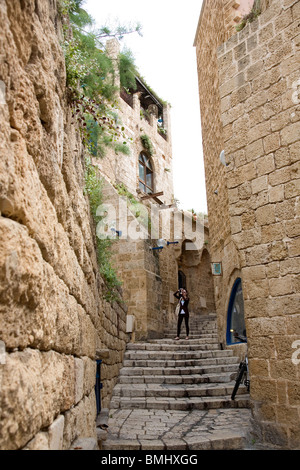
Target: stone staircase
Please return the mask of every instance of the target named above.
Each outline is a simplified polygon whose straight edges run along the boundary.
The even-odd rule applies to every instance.
[[[131,428],[131,434],[135,437],[130,439],[130,432],[119,434],[124,423],[124,415],[127,420],[131,409],[137,418],[140,413],[141,421],[148,418],[153,424],[154,416],[166,412],[171,419],[177,412],[182,413],[186,417],[196,413],[198,421],[207,416],[208,412],[216,417],[221,416],[223,411],[235,418],[248,416],[249,398],[245,387],[240,387],[235,400],[231,401],[231,395],[238,366],[240,361],[233,354],[232,350],[222,350],[218,342],[216,320],[215,316],[191,317],[190,326],[191,333],[188,340],[183,339],[175,341],[176,331],[167,330],[164,339],[151,340],[144,342],[128,344],[118,382],[114,388],[110,406],[111,419],[109,423],[109,433],[104,448],[118,448],[122,434],[123,449],[130,448],[130,441],[134,440],[137,447],[141,440],[141,436]],[[164,431],[169,433],[168,420],[165,420]],[[164,441],[160,439],[164,444],[164,449],[172,449]],[[144,437],[147,436],[147,424],[144,428]],[[185,448],[190,448],[185,438]],[[161,436],[158,427],[156,434]],[[227,432],[231,431],[233,421]],[[151,442],[146,438],[147,444]],[[239,439],[238,449],[241,444]]]

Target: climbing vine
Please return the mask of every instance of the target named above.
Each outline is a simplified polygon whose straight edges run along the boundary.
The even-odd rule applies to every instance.
[[[97,243],[96,247],[97,255],[97,259],[99,266],[100,273],[105,281],[107,289],[105,296],[106,300],[110,302],[116,301],[121,302],[121,298],[119,293],[119,289],[122,284],[118,277],[116,269],[113,266],[111,258],[111,249],[113,241],[114,240],[107,238],[108,239],[96,237]],[[90,157],[86,157],[85,164],[85,187],[84,192],[89,198],[91,213],[96,226],[103,218],[103,216],[99,216],[98,208],[102,205],[103,201],[102,181],[99,175],[99,171],[92,163]]]

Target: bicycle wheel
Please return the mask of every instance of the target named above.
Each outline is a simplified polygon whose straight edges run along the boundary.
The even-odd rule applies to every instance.
[[[240,365],[240,369],[237,376],[236,381],[231,397],[231,398],[233,401],[235,397],[238,389],[243,378],[244,374],[246,371],[246,365],[247,364],[243,363]]]

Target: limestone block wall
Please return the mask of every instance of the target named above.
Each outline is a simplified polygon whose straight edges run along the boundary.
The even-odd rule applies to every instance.
[[[150,251],[151,244],[148,238],[136,241],[124,240],[117,241],[114,247],[114,255],[119,275],[122,280],[124,297],[128,310],[128,315],[133,315],[135,319],[134,337],[130,338],[134,341],[146,340],[147,338],[162,337],[164,332],[164,323],[162,320],[162,279],[160,273],[158,253]]]
[[[218,51],[220,95],[226,155],[229,165],[226,169],[226,176],[229,199],[229,214],[232,239],[239,253],[243,286],[250,367],[254,428],[261,439],[270,440],[275,444],[290,447],[298,446],[300,441],[299,426],[299,363],[292,358],[300,333],[299,296],[300,186],[299,174],[300,152],[299,75],[300,65],[299,42],[300,2],[291,0],[274,0],[258,19],[221,46]]]
[[[162,287],[163,283],[166,279],[165,272],[161,273],[164,265],[156,251],[150,249],[157,244],[149,238],[147,221],[143,224],[140,218],[135,216],[128,206],[126,198],[122,198],[108,181],[104,181],[104,203],[112,204],[112,210],[115,217],[117,230],[121,230],[120,237],[114,240],[112,248],[114,265],[122,282],[123,297],[126,305],[127,314],[134,316],[135,320],[134,332],[128,337],[133,341],[144,340],[148,338],[163,336],[165,324],[162,320],[163,316]],[[143,207],[147,215],[147,208],[141,204],[139,208]]]
[[[227,129],[223,125],[221,118],[221,111],[225,105],[220,99],[218,69],[223,64],[218,64],[217,49],[225,41],[228,32],[225,26],[224,0],[210,0],[204,2],[195,40],[199,88],[203,151],[205,172],[209,228],[209,250],[212,262],[222,262],[223,276],[213,276],[214,290],[214,297],[218,323],[219,341],[226,344],[226,333],[227,311],[231,289],[236,278],[240,276],[240,261],[238,251],[231,237],[229,209],[231,201],[231,195],[227,190],[227,185],[225,167],[221,164],[219,156],[224,147]]]
[[[96,351],[107,350],[103,366],[103,407],[107,404],[121,365],[126,342],[124,309],[119,306],[112,306],[103,300],[104,283],[99,274],[95,250],[95,234],[89,211],[89,204],[83,193],[84,184],[83,151],[76,127],[71,124],[71,113],[66,100],[66,75],[63,55],[60,44],[62,38],[56,0],[21,0],[11,1],[0,0],[0,47],[1,53],[0,72],[1,88],[0,119],[0,335],[2,351],[0,369],[1,394],[0,399],[0,449],[67,449],[78,436],[95,437],[96,406],[94,389],[96,374]]]

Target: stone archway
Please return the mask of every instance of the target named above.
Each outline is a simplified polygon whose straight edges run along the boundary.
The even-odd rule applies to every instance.
[[[182,270],[178,270],[178,287],[179,289],[182,288],[186,289],[187,288],[186,283],[186,276]]]
[[[192,249],[192,242],[189,240],[184,240],[181,247],[181,254],[178,259],[178,272],[184,273],[185,277],[185,286],[189,293],[190,299],[190,311],[196,314],[207,314],[215,311],[214,290],[212,273],[211,272],[211,259],[208,251],[205,247],[200,250]]]

